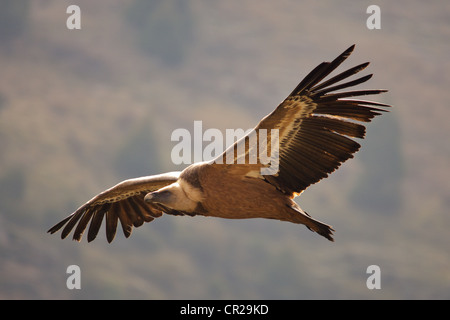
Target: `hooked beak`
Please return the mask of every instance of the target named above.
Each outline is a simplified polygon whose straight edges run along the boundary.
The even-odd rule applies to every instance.
[[[144,201],[148,203],[153,202],[154,202],[153,199],[155,198],[156,194],[156,192],[151,192],[145,195],[147,196],[144,197]]]
[[[156,191],[148,193],[144,198],[144,201],[148,203],[158,203],[165,204],[169,199],[171,195],[171,194],[169,191],[165,190],[163,191]]]

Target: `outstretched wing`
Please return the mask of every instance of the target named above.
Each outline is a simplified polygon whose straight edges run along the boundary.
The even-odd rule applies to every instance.
[[[351,53],[354,48],[354,44],[331,62],[323,62],[308,74],[282,103],[270,114],[261,120],[254,130],[258,136],[261,129],[266,129],[269,133],[273,129],[278,129],[278,149],[279,153],[278,172],[270,175],[258,175],[285,193],[291,196],[298,195],[310,185],[326,177],[354,154],[360,148],[360,144],[350,138],[363,138],[365,134],[365,127],[359,122],[369,122],[375,116],[386,110],[378,108],[390,106],[381,103],[346,98],[383,93],[387,90],[336,91],[354,86],[365,82],[371,78],[371,74],[351,81],[340,83],[342,81],[364,69],[369,63],[360,64],[324,81],[322,81],[342,63]],[[260,164],[253,167],[249,166],[247,175],[255,176],[255,168],[262,168]],[[227,151],[236,150],[237,143],[231,147]],[[222,155],[217,159],[223,159]]]
[[[145,222],[149,222],[163,214],[161,209],[144,202],[144,198],[147,193],[157,190],[176,181],[181,172],[172,172],[163,174],[132,179],[126,180],[99,194],[83,205],[69,216],[47,231],[52,234],[64,227],[60,238],[65,239],[75,226],[76,226],[73,236],[74,240],[80,241],[85,230],[90,221],[87,240],[90,242],[96,238],[104,217],[106,216],[106,233],[107,241],[111,242],[115,237],[118,221],[120,221],[125,237],[130,237],[133,227],[139,227]]]

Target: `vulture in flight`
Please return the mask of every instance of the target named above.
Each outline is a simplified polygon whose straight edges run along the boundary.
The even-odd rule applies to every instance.
[[[249,160],[251,149],[249,135],[242,138],[213,160],[191,164],[181,172],[174,172],[126,180],[98,194],[48,231],[53,234],[62,228],[61,238],[66,238],[74,228],[73,239],[79,241],[88,227],[87,238],[89,242],[95,239],[105,217],[106,236],[108,243],[114,239],[119,220],[125,237],[130,237],[133,228],[160,217],[164,213],[172,215],[207,216],[233,219],[266,218],[301,224],[333,242],[333,227],[312,218],[293,199],[309,186],[326,177],[354,154],[361,146],[351,138],[365,138],[365,126],[360,122],[369,122],[389,105],[350,97],[379,94],[387,90],[370,90],[340,91],[365,82],[371,78],[371,74],[352,80],[346,80],[367,67],[369,63],[363,63],[326,79],[353,51],[354,44],[331,62],[323,62],[311,71],[279,105],[274,111],[262,119],[252,131],[259,137],[262,128],[271,133],[277,130],[277,139],[269,139],[265,151],[277,150],[277,172],[267,172],[267,162]],[[245,144],[244,153],[237,145]],[[235,161],[229,161],[230,153]]]

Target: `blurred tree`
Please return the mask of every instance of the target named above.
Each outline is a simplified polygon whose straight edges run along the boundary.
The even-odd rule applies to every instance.
[[[194,30],[194,20],[188,1],[182,0],[134,0],[127,10],[127,19],[136,28],[138,39],[143,50],[159,58],[167,65],[176,65],[182,62],[185,55],[193,40]]]
[[[366,140],[359,156],[363,166],[363,170],[350,196],[351,201],[362,208],[378,211],[387,214],[392,214],[397,212],[400,208],[402,204],[401,181],[403,174],[403,169],[402,148],[400,136],[399,122],[395,112],[391,112],[376,121],[368,127]]]
[[[24,31],[28,24],[29,16],[30,0],[0,0],[0,46],[6,46],[13,40],[21,35]]]

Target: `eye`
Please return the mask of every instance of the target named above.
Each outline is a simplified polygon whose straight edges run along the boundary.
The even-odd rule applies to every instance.
[[[168,196],[170,195],[170,191],[166,190],[164,190],[157,193],[161,196]]]

